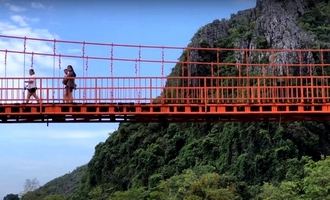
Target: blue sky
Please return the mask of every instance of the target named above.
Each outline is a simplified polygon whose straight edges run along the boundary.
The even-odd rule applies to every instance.
[[[220,0],[186,1],[177,1],[173,0],[163,1],[149,0],[135,1],[131,0],[111,1],[71,1],[53,1],[49,0],[21,1],[0,0],[0,34],[21,36],[83,41],[130,44],[177,46],[183,47],[187,45],[195,32],[202,26],[216,19],[229,18],[230,14],[255,6],[255,0],[238,0],[224,1]],[[90,124],[40,124],[0,124],[0,200],[6,193],[18,193],[22,191],[25,180],[37,178],[42,185],[50,180],[73,170],[77,167],[86,163],[90,160],[94,152],[95,145],[105,140],[116,128],[118,124],[100,124],[92,123]],[[9,70],[14,74],[22,74],[22,69],[19,62]],[[3,76],[3,65],[0,65],[0,76]],[[51,68],[42,72],[46,74],[51,72]],[[94,69],[90,66],[91,73],[101,69]],[[3,55],[0,55],[0,62],[3,62]]]

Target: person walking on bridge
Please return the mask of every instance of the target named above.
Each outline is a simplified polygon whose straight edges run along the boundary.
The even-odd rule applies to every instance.
[[[29,72],[29,76],[30,74],[29,80],[25,81],[26,84],[27,82],[26,90],[27,88],[28,93],[26,99],[26,103],[29,103],[29,101],[32,95],[35,98],[38,103],[39,103],[39,98],[36,93],[37,88],[36,83],[36,81],[34,69],[30,69]]]
[[[66,97],[65,101],[68,103],[73,103],[73,98],[72,94],[74,89],[76,88],[75,79],[76,75],[72,66],[70,65],[67,66],[67,71],[65,85],[65,97]]]
[[[64,103],[68,103],[68,92],[67,88],[68,76],[67,78],[68,74],[68,70],[66,67],[64,70],[64,75],[63,80],[62,82],[65,87],[63,97],[63,101]]]

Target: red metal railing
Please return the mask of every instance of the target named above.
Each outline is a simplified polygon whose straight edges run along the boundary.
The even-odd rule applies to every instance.
[[[290,76],[283,77],[273,76],[264,77],[258,76],[252,77],[166,77],[96,77],[76,78],[78,85],[77,89],[73,93],[75,103],[88,103],[92,104],[105,103],[170,103],[174,104],[178,103],[182,104],[191,103],[222,104],[261,103],[287,103],[316,102],[318,103],[330,101],[330,76],[308,76],[304,77]],[[7,78],[0,78],[0,100],[2,104],[23,103],[27,92],[24,89],[24,78],[19,78],[9,77]],[[63,103],[64,87],[60,86],[62,79],[56,78],[37,78],[37,93],[42,103]],[[161,86],[161,81],[166,81],[172,83],[167,86]],[[194,85],[181,85],[189,81]],[[85,87],[78,86],[82,82],[86,82]],[[53,88],[53,82],[59,83]]]
[[[205,120],[209,117],[216,115],[221,117],[225,114],[232,116],[237,115],[271,113],[281,115],[288,115],[293,112],[297,115],[302,115],[320,113],[330,115],[330,49],[237,49],[153,46],[149,45],[133,45],[106,43],[85,42],[0,35],[0,55],[3,66],[0,77],[0,110],[0,120],[18,119],[22,116],[30,116],[35,120],[55,115],[71,116],[76,115],[92,115],[101,118],[112,112],[117,116],[134,116],[130,120],[143,115],[146,122],[149,118],[145,114],[153,114],[171,116],[178,114],[183,121],[188,120],[183,117],[183,113],[198,115],[203,115]],[[24,74],[28,67],[37,69],[37,93],[41,100],[39,105],[32,104],[28,106],[34,109],[27,112],[22,108],[16,109],[12,105],[21,105],[25,98],[24,82],[28,77]],[[75,63],[77,89],[73,91],[75,104],[70,105],[63,102],[64,89],[61,70],[71,63]],[[87,108],[86,105],[95,106],[95,109]],[[42,77],[38,76],[38,72],[43,72]],[[142,104],[145,108],[140,109]]]

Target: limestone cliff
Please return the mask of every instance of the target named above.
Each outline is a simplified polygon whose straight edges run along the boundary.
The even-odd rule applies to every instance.
[[[299,24],[299,22],[305,13],[311,10],[319,1],[301,0],[257,0],[256,7],[252,9],[241,11],[234,15],[228,20],[216,20],[211,23],[206,25],[198,30],[198,31],[193,37],[189,46],[194,47],[234,48],[257,49],[255,48],[288,49],[313,48],[319,42],[316,36],[313,32],[304,30]],[[191,51],[188,60],[193,61],[205,61],[216,62],[216,58],[210,54],[206,56],[198,51]],[[193,65],[189,65],[189,76],[206,75],[209,73],[207,66]],[[276,57],[275,63],[292,63],[298,60],[298,56],[293,56],[286,53],[279,53]],[[313,56],[311,53],[303,55],[303,60],[307,63],[315,63]],[[285,75],[285,71],[284,67],[278,67],[275,71],[276,75]],[[235,62],[242,62],[242,55],[235,53]],[[269,55],[258,55],[257,59],[261,60]],[[250,55],[250,60],[256,59],[254,55]],[[174,70],[178,72],[181,70]]]

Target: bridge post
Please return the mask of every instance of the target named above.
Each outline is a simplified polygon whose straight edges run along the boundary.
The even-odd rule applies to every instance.
[[[208,97],[207,99],[208,94],[206,81],[206,77],[204,77],[204,99],[205,111],[208,109],[206,109],[208,102]]]

